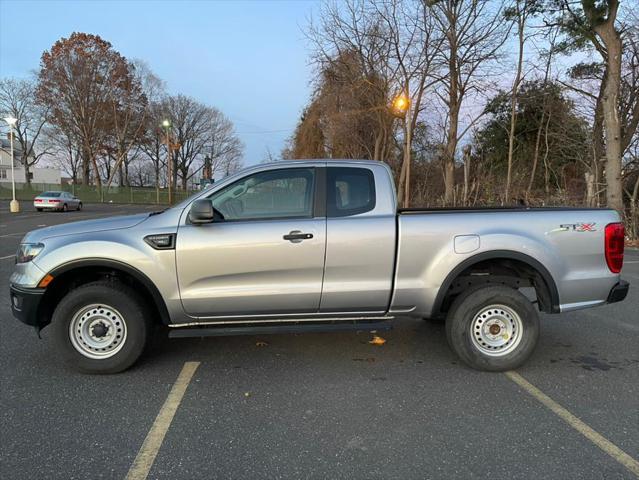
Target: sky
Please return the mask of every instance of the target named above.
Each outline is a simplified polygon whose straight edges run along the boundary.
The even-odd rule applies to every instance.
[[[103,0],[87,1],[29,0],[0,0],[0,78],[29,76],[38,69],[42,52],[49,49],[55,41],[76,31],[95,34],[112,43],[114,48],[127,58],[144,60],[165,83],[169,94],[183,93],[221,110],[235,125],[238,135],[245,145],[245,165],[255,164],[265,160],[267,149],[275,156],[279,156],[286,140],[290,136],[309,97],[312,68],[309,64],[309,49],[303,30],[310,16],[319,6],[316,0],[252,1]]]

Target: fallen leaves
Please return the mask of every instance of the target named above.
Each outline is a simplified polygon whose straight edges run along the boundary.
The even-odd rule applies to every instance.
[[[256,344],[257,347],[263,347],[268,346],[268,343],[263,341],[257,341]]]
[[[383,338],[377,335],[374,335],[372,339],[368,343],[373,345],[380,346],[384,345],[386,342],[387,341]]]

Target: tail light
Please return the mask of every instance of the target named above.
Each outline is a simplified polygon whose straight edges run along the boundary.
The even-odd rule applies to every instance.
[[[60,200],[48,200],[48,203],[60,203]]]
[[[612,273],[619,273],[621,270],[623,265],[624,245],[625,230],[623,223],[610,223],[605,228],[605,256],[608,267]]]
[[[36,197],[35,202],[40,203],[42,202],[42,200],[37,198]]]

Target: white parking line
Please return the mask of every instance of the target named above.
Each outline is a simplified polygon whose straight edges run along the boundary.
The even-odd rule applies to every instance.
[[[13,233],[2,235],[0,235],[0,238],[12,237],[18,235],[23,235],[27,233],[28,232],[15,232],[17,233]]]
[[[519,374],[513,371],[509,371],[504,374],[525,390],[546,407],[593,443],[639,478],[639,462],[608,440],[585,423],[549,397]]]
[[[10,255],[6,256],[0,257],[0,260],[3,260],[13,258],[16,256],[14,255]]]
[[[126,477],[126,480],[142,480],[146,479],[155,459],[174,416],[188,386],[200,362],[186,362],[183,367],[164,404],[160,410],[137,455]]]

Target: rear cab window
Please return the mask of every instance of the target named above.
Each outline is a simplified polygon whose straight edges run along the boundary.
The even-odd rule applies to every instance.
[[[375,184],[373,172],[369,169],[365,168],[351,167],[327,167],[327,217],[341,217],[362,214],[370,211],[375,208]]]

